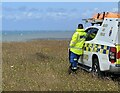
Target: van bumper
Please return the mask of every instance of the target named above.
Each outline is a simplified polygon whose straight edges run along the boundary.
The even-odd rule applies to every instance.
[[[110,66],[110,70],[109,68],[110,72],[111,72],[120,74],[120,63],[119,65],[117,64],[111,64]]]

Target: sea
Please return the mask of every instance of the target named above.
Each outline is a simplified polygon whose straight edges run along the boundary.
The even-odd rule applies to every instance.
[[[3,43],[4,42],[24,42],[34,40],[39,40],[43,39],[48,40],[52,39],[53,40],[67,40],[71,39],[72,34],[73,36],[74,31],[2,31],[2,39],[1,37]]]

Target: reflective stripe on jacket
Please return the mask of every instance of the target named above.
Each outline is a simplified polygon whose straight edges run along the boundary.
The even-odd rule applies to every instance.
[[[76,54],[81,55],[83,54],[83,46],[85,42],[86,36],[87,35],[84,29],[76,29],[76,32],[73,34],[72,39],[70,43],[70,51]]]

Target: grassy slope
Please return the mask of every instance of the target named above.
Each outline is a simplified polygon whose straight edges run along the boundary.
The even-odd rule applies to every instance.
[[[67,53],[68,41],[64,41],[40,40],[42,41],[37,41],[13,43],[3,43],[3,90],[10,91],[17,91],[21,90],[26,91],[61,91],[59,90],[66,91],[74,91],[72,90],[79,91],[114,91],[118,90],[118,87],[117,82],[113,82],[112,80],[105,80],[99,79],[95,77],[92,77],[92,75],[84,71],[80,70],[79,71],[77,75],[68,75],[67,71],[69,66],[68,57]]]

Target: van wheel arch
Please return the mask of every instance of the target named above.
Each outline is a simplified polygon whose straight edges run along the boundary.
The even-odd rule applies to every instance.
[[[92,59],[92,72],[93,74],[98,76],[99,77],[103,77],[103,73],[100,69],[100,66],[98,56],[95,54],[93,54]]]

